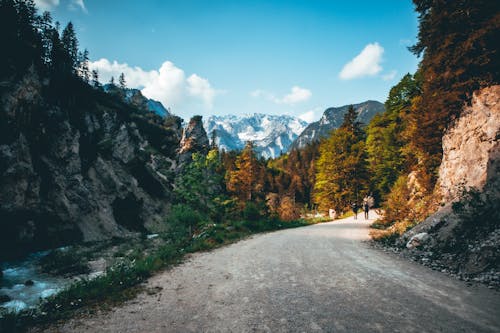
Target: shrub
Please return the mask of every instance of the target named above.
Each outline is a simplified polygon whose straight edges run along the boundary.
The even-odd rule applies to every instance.
[[[246,202],[243,211],[243,216],[245,220],[255,222],[259,220],[262,216],[260,206],[253,202]]]
[[[47,255],[40,260],[40,264],[42,271],[47,273],[59,275],[66,275],[85,274],[89,272],[89,268],[88,264],[85,259],[79,254],[77,252],[70,249],[57,249],[52,251]]]
[[[178,204],[173,206],[171,211],[166,221],[170,224],[171,236],[174,241],[180,241],[192,238],[195,232],[202,226],[203,218],[201,214],[197,211],[187,205],[182,204]]]
[[[291,221],[299,218],[300,216],[300,212],[295,203],[294,199],[288,196],[284,196],[286,197],[281,198],[278,210],[280,219],[286,221]]]

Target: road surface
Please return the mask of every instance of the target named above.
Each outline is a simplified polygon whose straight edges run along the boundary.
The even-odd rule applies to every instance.
[[[145,293],[115,309],[92,318],[74,319],[60,326],[48,329],[52,332],[455,332],[500,332],[500,294],[481,286],[468,286],[441,273],[372,248],[367,244],[369,223],[361,218],[357,220],[350,218],[344,220],[258,235],[231,245],[206,253],[194,254],[183,264],[152,277],[148,282],[149,288],[162,287],[161,291],[152,295]]]

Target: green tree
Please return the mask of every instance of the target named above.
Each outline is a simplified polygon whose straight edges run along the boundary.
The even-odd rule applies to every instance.
[[[122,72],[119,77],[119,85],[120,89],[124,90],[125,88],[126,90],[126,82],[124,73]]]
[[[86,82],[90,82],[90,76],[91,74],[89,68],[89,53],[87,49],[84,50],[84,51],[79,54],[79,61],[78,59],[79,64],[78,73],[81,78]]]
[[[344,121],[340,128],[333,131],[329,138],[322,142],[319,149],[319,157],[317,163],[316,180],[314,190],[314,199],[321,209],[325,210],[332,207],[338,211],[342,211],[352,202],[358,202],[366,192],[368,187],[368,178],[365,145],[365,137],[363,129],[361,125],[356,119],[356,110],[351,106],[344,118]]]
[[[223,187],[223,177],[217,172],[220,165],[219,158],[219,154],[217,150],[210,150],[207,156],[197,153],[192,154],[192,160],[184,169],[175,180],[175,192],[178,203],[186,205],[212,219],[216,219],[220,218],[221,208],[219,204],[223,201],[222,197]]]
[[[79,64],[78,60],[78,42],[74,28],[72,22],[69,22],[62,32],[61,41],[63,46],[67,53],[69,58],[72,72],[75,72]]]
[[[98,71],[94,69],[91,74],[92,76],[92,85],[96,88],[102,87],[99,81],[99,75]]]
[[[371,188],[378,199],[383,198],[387,194],[398,177],[403,173],[408,171],[409,160],[410,156],[403,151],[407,143],[402,134],[406,127],[406,118],[411,110],[413,99],[420,94],[420,83],[417,75],[406,74],[399,83],[390,90],[389,96],[385,104],[386,111],[381,114],[377,114],[368,125],[367,130],[366,148],[368,155],[369,169],[371,176]]]

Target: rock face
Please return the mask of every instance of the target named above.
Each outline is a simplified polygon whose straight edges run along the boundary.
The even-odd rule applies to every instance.
[[[404,234],[398,242],[400,247],[408,246],[409,256],[434,268],[449,272],[460,277],[486,283],[495,288],[500,288],[500,152],[499,142],[500,134],[500,85],[485,88],[475,93],[471,105],[465,107],[460,117],[449,129],[443,139],[443,157],[439,172],[438,186],[437,190],[442,197],[445,205],[434,214]],[[423,243],[419,239],[424,234],[428,235]],[[464,189],[473,191],[465,194]]]
[[[456,201],[463,188],[475,188],[481,191],[487,182],[498,181],[500,173],[500,86],[496,85],[482,90],[474,94],[471,106],[465,108],[461,116],[456,123],[446,134],[443,138],[443,158],[439,172],[439,186],[444,202]]]
[[[215,135],[215,142],[219,148],[227,151],[243,149],[247,141],[253,141],[256,153],[265,158],[274,158],[288,151],[294,140],[300,135],[307,125],[307,123],[295,117],[284,115],[269,115],[256,113],[252,115],[240,116],[229,115],[225,116],[212,116],[207,119],[204,124],[207,132],[210,136]]]
[[[343,121],[345,113],[346,113],[350,105],[344,105],[346,106],[328,108],[324,111],[323,115],[319,121],[309,124],[306,128],[292,144],[291,149],[300,149],[313,142],[316,142],[323,138],[328,136],[332,130],[340,127]],[[382,103],[375,101],[368,101],[353,105],[354,109],[358,112],[358,120],[367,125],[371,119],[375,116],[375,114],[384,112],[385,108]]]
[[[180,122],[174,119],[166,121],[156,115],[86,86],[72,97],[67,104],[51,101],[46,96],[47,82],[43,83],[31,72],[20,82],[3,89],[1,94],[0,129],[0,254],[4,256],[43,248],[54,247],[78,241],[99,240],[115,236],[124,236],[136,231],[155,230],[161,227],[163,218],[168,210],[171,193],[171,187],[180,135]]]
[[[187,126],[184,130],[182,136],[180,144],[179,153],[179,160],[181,164],[190,160],[192,154],[197,152],[205,154],[208,152],[209,146],[209,142],[208,137],[203,126],[202,117],[200,116],[194,116],[190,121]]]

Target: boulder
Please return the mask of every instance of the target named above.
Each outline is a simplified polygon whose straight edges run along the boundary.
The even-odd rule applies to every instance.
[[[411,249],[419,247],[428,241],[429,237],[430,237],[427,233],[423,232],[415,235],[410,239],[406,245],[406,248]]]

